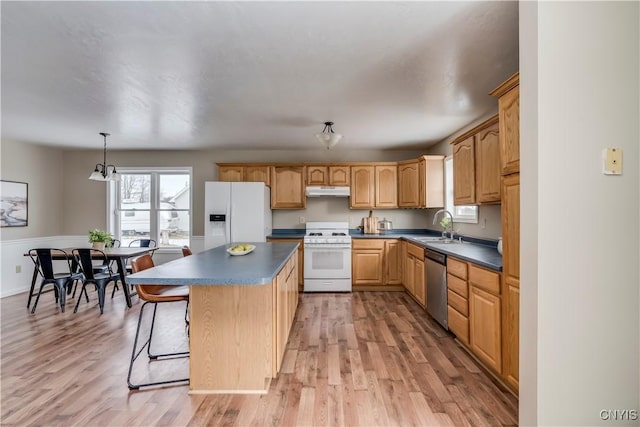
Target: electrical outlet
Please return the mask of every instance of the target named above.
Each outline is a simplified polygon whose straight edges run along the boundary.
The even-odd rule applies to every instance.
[[[21,265],[16,265],[15,270],[16,273],[21,273]]]
[[[603,161],[603,174],[608,175],[622,175],[622,149],[618,148],[605,148],[602,153]]]
[[[301,224],[305,224],[306,220],[305,222],[305,218],[304,216],[300,216],[299,219],[299,223]]]
[[[486,220],[486,218],[482,218],[481,223],[481,229],[486,229],[487,218]]]

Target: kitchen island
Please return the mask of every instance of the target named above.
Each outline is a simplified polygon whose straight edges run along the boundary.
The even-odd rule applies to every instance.
[[[190,285],[189,313],[190,317],[190,393],[266,393],[272,378],[276,377],[281,365],[284,351],[297,306],[298,297],[297,278],[297,243],[251,243],[257,247],[252,252],[242,256],[232,256],[225,250],[234,244],[222,246],[163,264],[127,277],[129,284],[142,284]]]

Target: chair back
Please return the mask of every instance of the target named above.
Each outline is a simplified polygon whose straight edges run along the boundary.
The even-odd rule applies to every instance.
[[[156,241],[152,239],[136,239],[138,240],[134,240],[129,243],[129,247],[145,247],[152,248],[156,247]]]
[[[158,294],[169,285],[143,285],[135,284],[136,288],[139,298],[146,301],[154,301],[154,296]],[[132,269],[133,273],[145,270],[151,268],[155,266],[154,262],[152,258],[148,253],[137,258],[132,261]]]
[[[109,245],[107,246],[110,248],[119,248],[121,245],[121,241],[117,239],[112,239]]]
[[[182,247],[182,251],[183,257],[189,256],[192,255],[192,252],[188,245],[187,247],[186,245]]]
[[[51,248],[38,248],[29,250],[29,255],[37,268],[39,273],[44,279],[53,280],[55,275],[53,267],[53,258],[52,251],[57,251],[62,253],[67,261],[69,272],[70,274],[72,272],[71,261],[68,253],[61,249]]]
[[[104,264],[108,266],[108,259],[106,255],[103,251],[96,249],[82,248],[77,249],[73,249],[72,253],[79,265],[82,272],[87,280],[91,280],[95,279],[93,268],[94,268],[93,261],[95,258],[103,260]],[[111,272],[109,268],[109,275]]]

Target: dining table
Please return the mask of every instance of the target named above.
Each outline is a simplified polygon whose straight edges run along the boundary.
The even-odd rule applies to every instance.
[[[117,248],[106,248],[102,250],[110,262],[115,260],[125,296],[126,304],[130,309],[132,306],[131,297],[135,295],[131,293],[126,278],[127,274],[126,269],[127,259],[134,258],[148,253],[152,253],[159,248],[155,247],[151,248],[147,247],[119,247]],[[65,260],[67,256],[71,256],[72,251],[77,248],[62,248],[59,250],[52,250],[52,260]],[[34,267],[30,291],[30,297],[27,306],[28,307],[35,288],[35,284],[37,280],[39,266],[37,263]],[[94,259],[103,259],[101,252],[95,251]],[[74,269],[77,264],[72,258]],[[23,256],[31,256],[28,252]]]

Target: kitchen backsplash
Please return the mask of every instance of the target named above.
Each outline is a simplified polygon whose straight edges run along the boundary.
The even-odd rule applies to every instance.
[[[369,215],[369,210],[355,210],[349,209],[349,198],[320,197],[320,198],[307,198],[307,208],[303,210],[273,210],[273,228],[297,228],[304,229],[306,221],[349,221],[349,228],[356,228],[361,225],[362,218]],[[429,229],[441,231],[441,226],[432,224],[433,214],[437,211],[433,209],[374,209],[372,215],[381,219],[385,218],[392,221],[394,229]],[[501,235],[501,226],[500,205],[489,205],[480,207],[478,224],[455,223],[455,229],[461,234],[476,237],[496,239]]]

